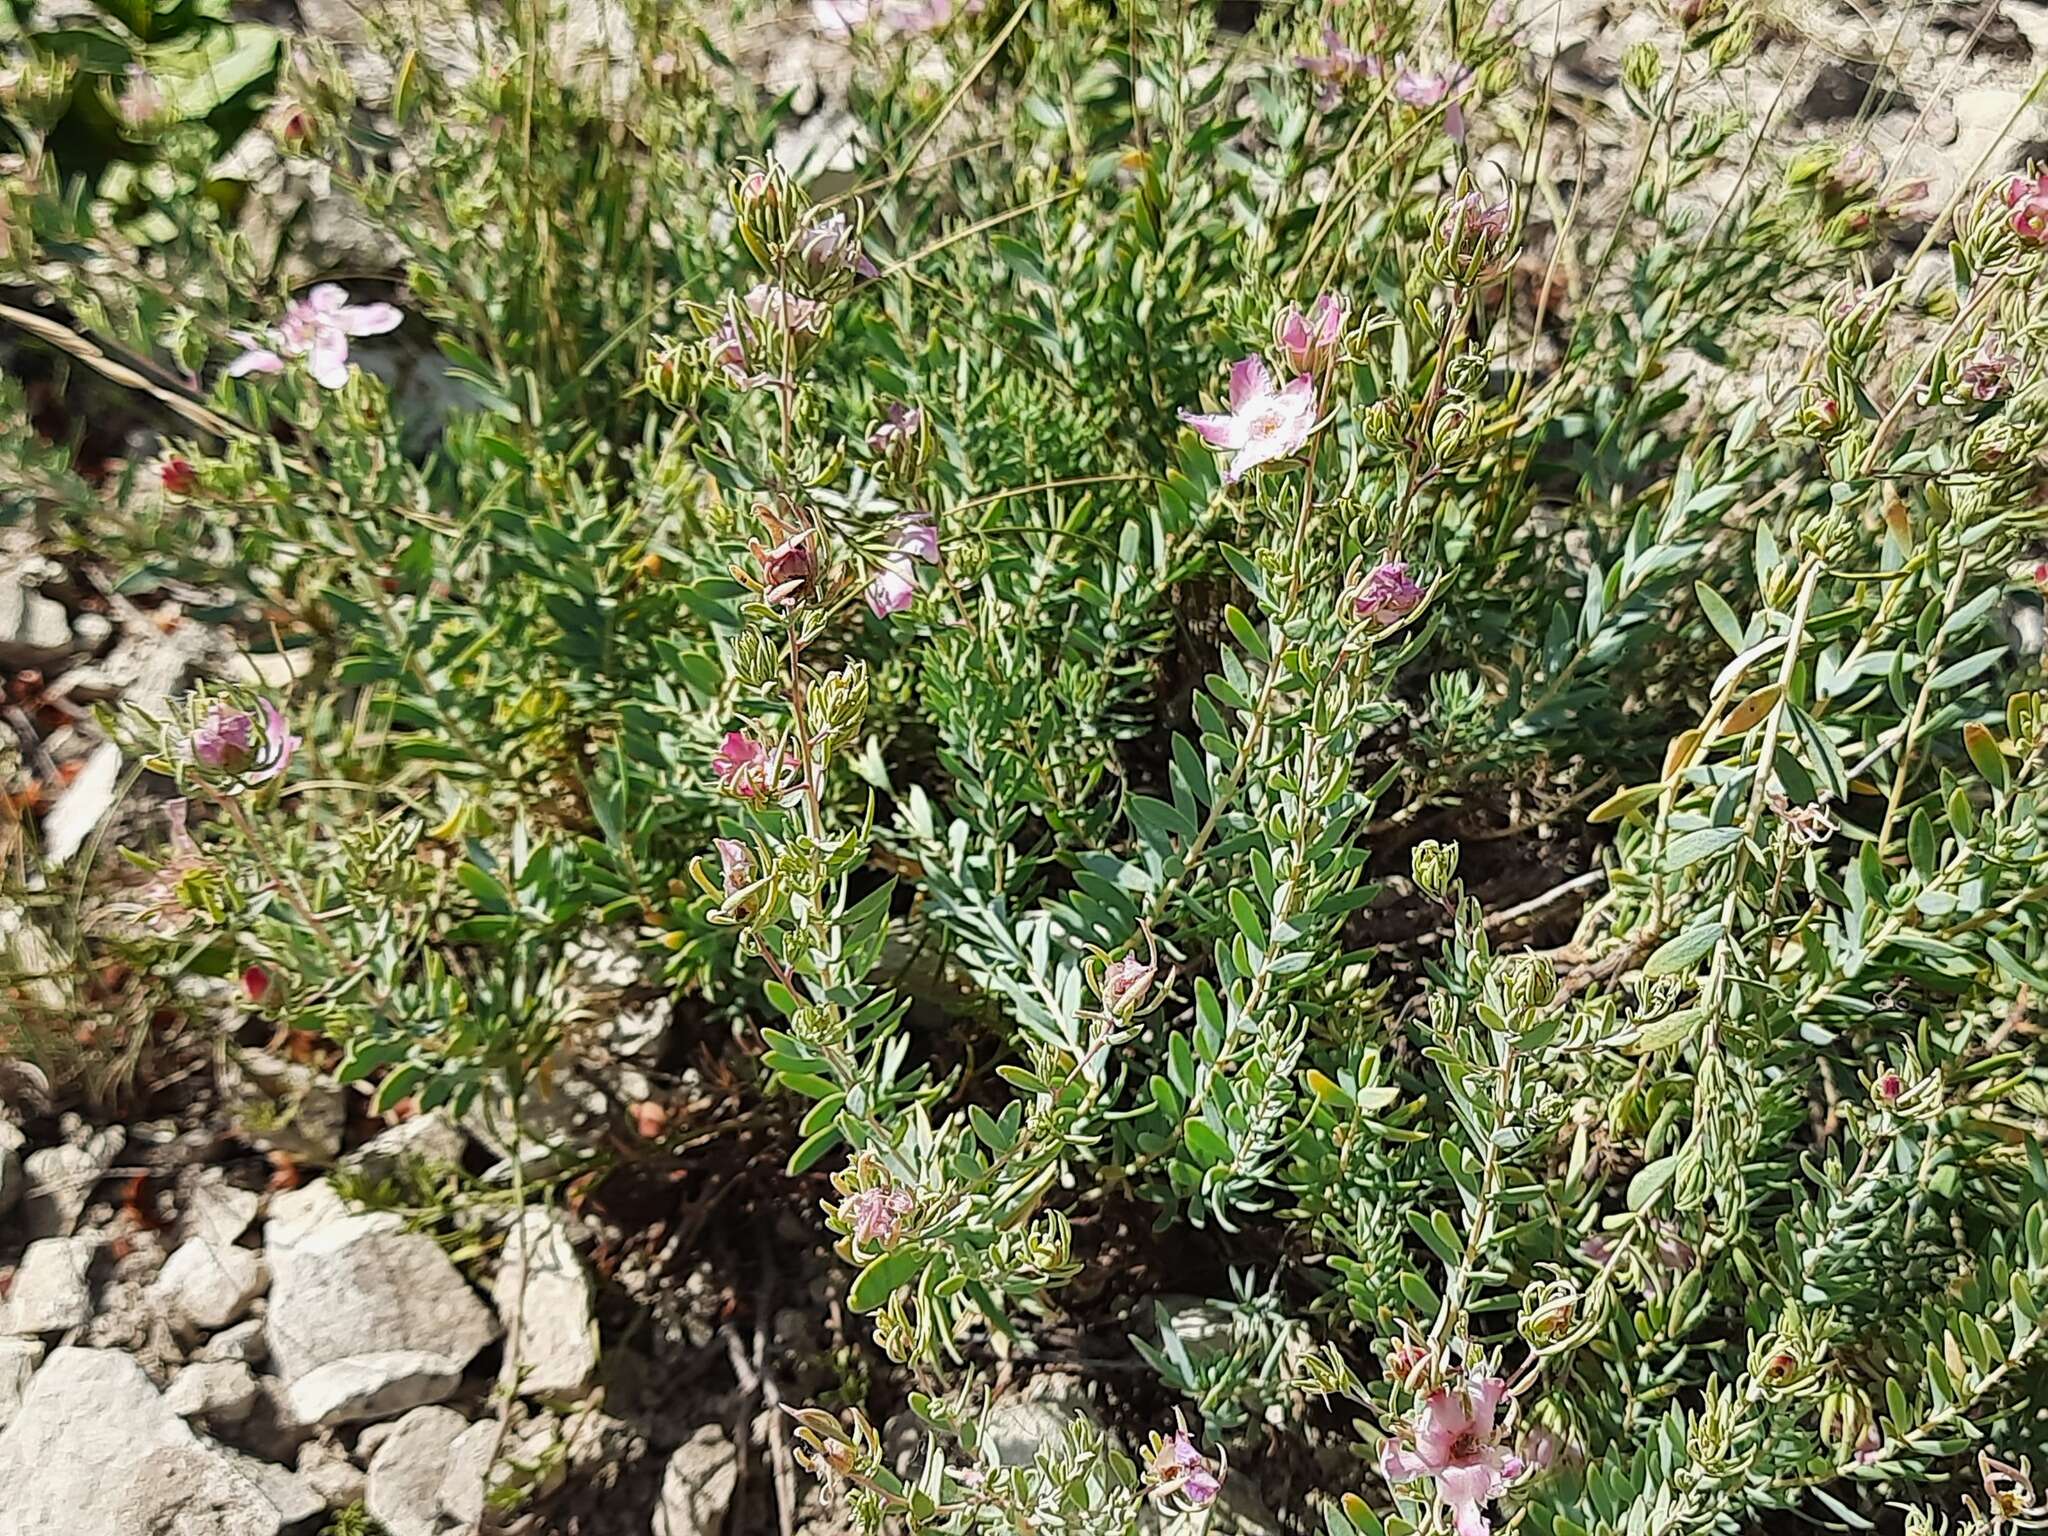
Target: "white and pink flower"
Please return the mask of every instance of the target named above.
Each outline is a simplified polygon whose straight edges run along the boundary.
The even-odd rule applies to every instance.
[[[1509,1483],[1525,1470],[1522,1458],[1504,1447],[1499,1411],[1507,1395],[1507,1382],[1495,1376],[1437,1389],[1426,1400],[1413,1424],[1381,1444],[1381,1471],[1390,1483],[1400,1484],[1427,1479],[1433,1482],[1436,1498],[1451,1512],[1458,1536],[1490,1536],[1491,1529],[1482,1506],[1504,1493]]]
[[[325,389],[340,389],[348,379],[349,339],[389,332],[402,323],[402,312],[388,303],[351,305],[346,290],[334,283],[315,286],[304,299],[289,302],[280,323],[263,338],[238,332],[247,349],[227,366],[228,376],[283,373],[289,359],[304,358],[308,374]]]
[[[1315,387],[1310,375],[1301,374],[1279,389],[1264,360],[1247,356],[1234,366],[1229,381],[1229,412],[1209,415],[1181,410],[1180,417],[1211,447],[1231,455],[1223,476],[1226,483],[1234,483],[1256,468],[1293,455],[1304,446],[1316,427],[1318,415]]]
[[[936,528],[928,521],[912,515],[899,523],[891,547],[865,591],[868,604],[877,617],[885,619],[908,608],[917,590],[916,562],[938,565],[940,557]]]

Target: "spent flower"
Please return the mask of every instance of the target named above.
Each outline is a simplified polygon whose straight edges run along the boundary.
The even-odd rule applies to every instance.
[[[1424,594],[1405,561],[1388,559],[1372,569],[1354,595],[1353,605],[1356,616],[1381,629],[1390,628],[1409,616],[1421,605]]]
[[[285,772],[303,739],[291,733],[285,718],[274,702],[263,698],[254,712],[217,701],[186,739],[186,756],[194,763],[250,786],[276,779]]]

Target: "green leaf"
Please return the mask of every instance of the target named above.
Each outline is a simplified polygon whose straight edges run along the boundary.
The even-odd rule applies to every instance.
[[[1652,978],[1689,972],[1719,943],[1724,931],[1720,921],[1710,919],[1685,930],[1662,944],[1649,958],[1644,967],[1645,975]]]
[[[915,1280],[931,1259],[930,1250],[914,1245],[887,1252],[870,1262],[855,1279],[848,1295],[848,1303],[855,1312],[865,1313],[878,1309],[899,1289]]]

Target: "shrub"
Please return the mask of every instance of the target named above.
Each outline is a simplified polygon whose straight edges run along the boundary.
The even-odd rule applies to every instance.
[[[290,700],[210,690],[175,720],[120,722],[187,804],[140,898],[167,938],[157,964],[260,969],[270,1014],[332,1040],[384,1107],[523,1095],[575,1025],[562,975],[591,929],[627,930],[732,1030],[754,1094],[790,1129],[790,1175],[821,1174],[848,1290],[934,1435],[905,1471],[859,1412],[798,1411],[805,1458],[868,1527],[1125,1531],[1148,1505],[1221,1507],[1269,1409],[1357,1459],[1289,1519],[1336,1535],[1517,1521],[1553,1536],[1769,1528],[1788,1514],[1862,1530],[1903,1500],[1918,1527],[2035,1520],[2048,1212],[2033,994],[2044,982],[2043,695],[1999,627],[2030,587],[2048,399],[2037,364],[2047,181],[1978,182],[1920,211],[1853,146],[1803,153],[1720,103],[1753,38],[1739,7],[1687,5],[1625,61],[1631,162],[1622,205],[1597,214],[1507,19],[1378,0],[1226,34],[1200,9],[1068,3],[917,9],[887,1],[820,12],[852,50],[850,176],[769,158],[786,118],[696,20],[647,5],[623,82],[548,54],[545,20],[515,6],[462,70],[401,50],[378,112],[316,51],[293,66],[294,137],[406,252],[394,310],[360,283],[282,293],[215,211],[144,256],[115,223],[56,239],[60,184],[18,188],[27,278],[98,336],[215,380],[201,424],[93,526],[127,573],[225,592],[218,614],[302,664]],[[1025,1341],[1143,1223],[1243,1266],[1219,1346],[1140,1322],[1144,1358],[1185,1405],[1136,1458],[1085,1420],[1020,1468],[981,1448],[978,1361],[990,1336]],[[446,358],[456,401],[425,435],[348,346],[399,323]]]

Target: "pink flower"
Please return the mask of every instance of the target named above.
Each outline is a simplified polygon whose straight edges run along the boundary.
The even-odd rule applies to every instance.
[[[1213,1502],[1220,1491],[1221,1479],[1206,1458],[1201,1455],[1184,1429],[1177,1429],[1173,1437],[1155,1436],[1150,1468],[1157,1495],[1180,1494],[1196,1507],[1205,1507]]]
[[[713,843],[720,860],[721,873],[725,896],[729,899],[742,893],[754,880],[753,855],[747,844],[732,839],[716,838]]]
[[[1879,1076],[1876,1083],[1877,1096],[1887,1104],[1896,1103],[1903,1097],[1905,1090],[1903,1078],[1895,1069],[1886,1068]]]
[[[1522,1458],[1501,1448],[1497,1413],[1508,1389],[1504,1379],[1493,1377],[1469,1382],[1459,1389],[1440,1388],[1428,1397],[1415,1424],[1402,1438],[1412,1435],[1413,1449],[1406,1449],[1392,1436],[1382,1443],[1381,1470],[1390,1483],[1400,1484],[1427,1477],[1434,1481],[1436,1496],[1453,1514],[1458,1536],[1490,1536],[1491,1528],[1481,1507],[1504,1492],[1509,1481],[1523,1472]]]
[[[2016,355],[2004,351],[1998,332],[1989,333],[1959,371],[1960,380],[1974,399],[1987,402],[2002,397],[2010,387],[2008,374],[2020,361]]]
[[[1292,455],[1306,443],[1316,424],[1317,406],[1312,378],[1299,374],[1283,389],[1276,389],[1268,367],[1259,357],[1246,357],[1234,366],[1229,380],[1229,413],[1206,415],[1181,410],[1179,418],[1192,427],[1209,446],[1233,454],[1223,476],[1225,483],[1233,483],[1258,466]]]
[[[915,1196],[909,1191],[883,1185],[858,1191],[846,1203],[844,1214],[853,1225],[853,1235],[858,1242],[890,1243],[894,1240],[904,1219],[916,1205]]]
[[[939,561],[939,549],[935,526],[912,515],[899,524],[890,553],[884,556],[877,572],[866,589],[866,598],[876,617],[885,619],[908,608],[917,589],[915,561],[936,565]]]
[[[269,971],[261,964],[251,964],[243,970],[241,980],[245,994],[253,1004],[261,1006],[269,995],[273,986],[273,979]]]
[[[1367,78],[1376,78],[1384,72],[1379,58],[1350,47],[1334,27],[1326,25],[1322,30],[1322,38],[1326,52],[1319,56],[1297,56],[1295,62],[1298,67],[1325,83],[1318,104],[1326,111],[1340,100],[1341,88]]]
[[[2015,176],[2007,183],[2002,198],[2011,211],[2011,227],[2020,238],[2034,244],[2048,244],[2048,170],[2031,177]]]
[[[1355,614],[1381,628],[1389,628],[1416,610],[1423,598],[1422,590],[1412,577],[1406,561],[1385,561],[1369,573],[1354,599]]]
[[[778,756],[744,733],[735,731],[727,734],[712,760],[712,768],[721,789],[740,798],[751,798],[777,792],[782,788],[785,775]]]
[[[1335,359],[1340,349],[1348,305],[1340,295],[1324,293],[1317,297],[1305,315],[1298,306],[1290,305],[1276,325],[1276,342],[1288,367],[1297,374],[1319,372]]]
[[[857,244],[855,232],[846,214],[841,211],[814,223],[799,235],[796,254],[814,279],[822,279],[843,271],[851,271],[860,277],[871,278],[878,276],[878,270]]]
[[[272,780],[284,773],[303,739],[290,733],[285,718],[274,703],[267,699],[260,701],[261,721],[248,712],[217,703],[188,739],[187,748],[192,759],[206,767],[220,770],[253,784]]]
[[[1419,111],[1426,111],[1445,104],[1444,124],[1446,135],[1456,142],[1465,138],[1465,123],[1461,104],[1455,99],[1472,77],[1471,69],[1457,64],[1443,71],[1422,71],[1402,63],[1396,75],[1393,92],[1398,99]]]
[[[325,389],[338,389],[346,383],[348,372],[349,338],[387,333],[402,323],[402,313],[388,302],[357,306],[349,304],[346,290],[332,283],[315,286],[305,299],[290,302],[280,323],[269,332],[267,348],[253,336],[237,333],[249,348],[227,366],[228,376],[282,373],[287,358],[304,357],[311,377]]]
[[[902,402],[891,402],[884,408],[883,417],[869,432],[867,443],[870,453],[881,462],[889,473],[906,480],[915,479],[925,465],[929,449],[924,415],[920,407]]]

